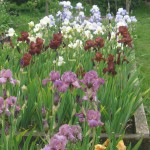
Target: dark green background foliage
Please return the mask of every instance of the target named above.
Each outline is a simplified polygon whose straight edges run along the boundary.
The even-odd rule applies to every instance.
[[[10,8],[11,10],[15,10],[20,11],[18,10],[24,11],[28,10],[30,11],[34,11],[32,10],[38,9],[40,11],[44,11],[45,9],[45,0],[7,0],[7,2],[10,2]],[[91,5],[95,4],[99,6],[102,13],[106,13],[108,10],[108,1],[110,2],[110,11],[114,13],[115,13],[118,8],[121,7],[125,8],[125,2],[127,1],[123,0],[82,0],[83,5],[88,9],[88,6],[90,9]],[[57,5],[60,0],[48,0],[50,4],[51,7],[52,5],[51,9],[55,9],[59,6]],[[140,5],[140,3],[144,0],[132,0],[131,9],[133,9],[133,7],[136,7]],[[74,6],[77,2],[80,2],[80,0],[70,0]],[[19,5],[19,7],[16,6]]]

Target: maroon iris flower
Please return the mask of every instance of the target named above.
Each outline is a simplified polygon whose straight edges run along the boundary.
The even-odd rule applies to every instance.
[[[32,57],[32,55],[28,53],[25,53],[23,57],[20,62],[21,66],[24,67],[28,66],[30,64]]]

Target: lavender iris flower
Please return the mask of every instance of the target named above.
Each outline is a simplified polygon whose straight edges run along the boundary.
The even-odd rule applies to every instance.
[[[62,93],[66,92],[69,86],[69,85],[60,80],[56,80],[54,83],[54,85],[57,89],[59,92],[64,92]]]
[[[16,104],[17,98],[18,97],[11,96],[6,99],[6,103],[8,106],[12,106]]]
[[[94,13],[98,13],[99,11],[99,9],[97,5],[93,5],[92,9],[89,11],[94,14]]]
[[[0,84],[5,84],[8,80],[11,84],[16,85],[18,82],[19,84],[19,81],[12,78],[12,73],[10,69],[4,70],[6,69],[4,69],[0,71]]]
[[[59,129],[59,134],[64,135],[68,140],[72,142],[76,142],[78,140],[82,141],[80,140],[82,140],[81,127],[77,125],[70,126],[67,124],[62,125]]]
[[[79,113],[74,115],[79,118],[79,122],[84,122],[85,120],[85,115],[83,113]]]
[[[52,137],[49,144],[47,145],[42,149],[40,150],[66,150],[66,146],[68,142],[68,141],[75,142],[78,140],[82,141],[80,140],[82,140],[81,127],[77,125],[70,126],[67,124],[62,125],[59,129],[59,132]]]
[[[83,90],[85,93],[85,97],[84,95],[83,100],[88,100],[92,101],[95,100],[96,102],[97,98],[96,97],[98,89],[99,89],[100,85],[104,84],[104,79],[98,77],[98,75],[96,71],[92,70],[88,72],[87,72],[84,77],[83,80],[80,81],[85,85],[85,88]]]
[[[42,85],[45,86],[46,86],[46,84],[51,80],[48,78],[46,78],[42,80]]]
[[[101,126],[105,124],[101,122],[100,119],[101,116],[99,111],[89,110],[88,110],[86,115],[87,117],[88,125],[91,127]]]
[[[131,22],[137,22],[137,20],[135,16],[131,16],[131,18],[130,16]]]
[[[82,3],[78,2],[80,3],[77,3],[75,8],[78,10],[80,10],[84,8],[82,5]]]
[[[109,13],[105,16],[110,20],[114,19],[113,18],[113,16]]]
[[[55,25],[55,20],[53,15],[49,15],[50,21],[50,25],[53,26]]]
[[[55,81],[60,79],[60,73],[57,71],[51,71],[50,75],[50,79],[52,82],[56,82]]]
[[[48,144],[49,150],[66,150],[66,146],[67,142],[68,142],[66,137],[62,135],[56,134],[51,138],[50,142],[49,146]]]
[[[4,100],[1,96],[0,98],[0,115],[3,111],[3,108]]]
[[[12,73],[10,69],[5,70],[4,68],[2,71],[1,69],[0,76],[1,77],[3,77],[8,79],[12,78]]]

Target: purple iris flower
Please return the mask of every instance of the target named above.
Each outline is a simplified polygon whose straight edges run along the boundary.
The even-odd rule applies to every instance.
[[[81,88],[80,87],[76,74],[70,71],[66,72],[62,75],[62,77],[61,78],[63,82],[64,82],[69,85],[72,85],[77,88]]]
[[[68,124],[66,124],[62,125],[59,129],[59,134],[63,135],[64,136],[69,140],[73,142],[77,141],[76,140],[76,139],[73,134],[71,128]]]
[[[16,104],[17,98],[18,97],[11,96],[7,98],[6,101],[6,102],[8,106],[12,106]]]
[[[71,127],[72,133],[74,136],[75,137],[77,138],[75,139],[82,141],[82,132],[81,134],[82,131],[80,126],[78,125],[74,125],[72,126]]]
[[[59,92],[64,92],[62,93],[66,92],[69,86],[69,85],[64,82],[60,80],[56,80],[54,83],[54,85],[57,89]]]
[[[85,120],[85,115],[83,113],[79,113],[74,115],[79,118],[79,122],[84,122]]]
[[[1,77],[0,78],[0,84],[5,84],[7,82],[7,78]]]
[[[109,13],[105,16],[110,20],[114,19],[113,18],[113,16]]]
[[[82,136],[81,131],[82,131],[80,126],[76,125],[70,126],[67,124],[62,125],[59,129],[59,133],[60,135],[64,135],[67,139],[68,140],[72,142],[76,142],[78,140],[82,141],[80,140],[82,140]]]
[[[85,85],[85,89],[84,87],[83,90],[85,93],[85,97],[84,95],[83,100],[87,100],[94,101],[92,100],[96,101],[97,99],[96,97],[98,89],[99,89],[100,85],[104,84],[104,79],[98,77],[98,75],[96,71],[92,70],[88,72],[84,75],[84,78],[80,81]]]
[[[52,82],[56,82],[55,81],[60,79],[60,73],[57,71],[51,71],[50,75],[50,79]]]
[[[4,68],[0,73],[0,77],[3,77],[8,79],[12,78],[12,73],[10,69],[5,70]]]
[[[91,127],[101,126],[105,124],[101,122],[100,119],[101,116],[99,111],[89,110],[88,110],[86,115],[87,117],[88,125]]]
[[[42,80],[42,85],[45,86],[46,86],[46,84],[51,80],[48,78],[46,78]]]
[[[66,146],[67,142],[68,142],[66,137],[63,135],[55,134],[51,139],[49,145],[48,144],[49,150],[66,150]]]
[[[12,73],[10,69],[4,70],[6,69],[4,69],[0,71],[0,84],[5,84],[8,80],[11,84],[16,85],[19,81],[12,78]]]

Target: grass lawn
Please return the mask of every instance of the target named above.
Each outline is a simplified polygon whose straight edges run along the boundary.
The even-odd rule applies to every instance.
[[[136,30],[137,38],[134,42],[135,45],[136,59],[138,66],[140,66],[140,77],[141,75],[143,79],[140,86],[141,86],[142,91],[144,91],[150,88],[150,6],[146,6],[145,4],[141,5],[141,6],[134,10],[134,14],[136,17],[138,21],[137,23]],[[147,113],[147,115],[149,126],[150,128],[150,93],[149,91],[147,100],[145,103],[145,109]]]

